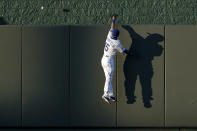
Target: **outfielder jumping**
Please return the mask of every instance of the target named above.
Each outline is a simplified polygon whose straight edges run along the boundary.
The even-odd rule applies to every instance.
[[[104,93],[102,97],[102,98],[106,103],[111,104],[111,102],[115,102],[117,101],[113,94],[112,81],[114,69],[114,57],[116,53],[117,49],[121,54],[123,52],[127,54],[127,55],[131,55],[131,53],[122,46],[119,39],[117,39],[119,35],[119,30],[117,29],[115,29],[115,25],[117,17],[117,15],[113,15],[112,17],[112,21],[110,30],[107,36],[106,43],[104,49],[104,54],[102,58],[101,62],[105,75],[106,79],[104,87]]]

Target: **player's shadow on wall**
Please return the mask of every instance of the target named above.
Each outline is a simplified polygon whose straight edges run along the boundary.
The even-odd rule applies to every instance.
[[[133,104],[136,100],[135,92],[137,76],[139,75],[139,78],[142,89],[142,93],[144,105],[144,107],[148,108],[152,107],[151,102],[149,101],[153,100],[153,93],[151,85],[151,81],[154,74],[152,63],[152,61],[155,56],[159,56],[162,54],[163,48],[162,46],[157,43],[160,42],[164,40],[163,36],[159,34],[150,34],[145,38],[144,38],[135,32],[134,29],[129,26],[125,25],[121,26],[126,30],[128,31],[132,40],[131,46],[129,49],[130,52],[133,52],[133,56],[126,56],[125,63],[124,61],[124,66],[125,84],[125,91],[127,99],[127,103],[129,104]]]

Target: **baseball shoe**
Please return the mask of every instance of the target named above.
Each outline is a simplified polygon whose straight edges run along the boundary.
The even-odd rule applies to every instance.
[[[102,96],[102,98],[107,104],[111,104],[110,101],[110,99],[108,97]]]
[[[115,97],[111,96],[110,99],[112,102],[117,102],[117,99]]]

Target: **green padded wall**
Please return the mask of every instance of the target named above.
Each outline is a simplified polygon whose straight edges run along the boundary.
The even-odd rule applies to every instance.
[[[21,27],[19,26],[0,26],[0,78],[0,106],[1,104],[0,111],[0,126],[20,126],[21,124]]]
[[[180,131],[197,131],[197,129],[180,129]]]
[[[117,83],[118,97],[119,101],[117,105],[117,120],[118,126],[123,127],[164,127],[164,26],[141,26],[123,25],[120,29],[120,39],[123,46],[131,52],[133,52],[133,56],[128,56],[124,54],[118,54],[117,63]]]
[[[77,129],[77,131],[179,131],[179,129],[160,129],[162,128],[159,129],[155,128],[149,129],[151,128],[131,128],[133,129],[126,128],[120,129],[122,128],[116,128],[112,129]]]
[[[151,128],[147,129],[136,128],[138,129],[134,128],[130,129],[114,129],[116,128],[108,129],[95,129],[97,128],[92,129],[88,128],[83,128],[85,129],[0,129],[0,131],[2,130],[3,131],[16,131],[14,130],[21,131],[179,131],[179,129],[160,129],[162,128],[158,129],[156,128],[154,129],[149,129]],[[182,130],[185,131],[190,131],[190,130]],[[191,131],[195,131],[196,130],[192,130]]]
[[[57,127],[62,126],[68,126],[68,93],[69,87],[68,82],[69,78],[69,28],[65,26],[63,27],[38,27],[24,26],[22,32],[22,90],[23,88],[22,95],[23,100],[22,103],[22,118],[23,126],[53,126]]]
[[[19,129],[13,128],[12,129],[6,128],[1,128],[0,131],[85,131],[85,129],[80,130],[82,129],[62,129],[64,128],[60,129],[62,128],[57,129],[56,127],[56,129],[54,128],[50,129],[52,128],[17,128]]]
[[[116,104],[107,105],[102,99],[104,85],[105,79],[104,72],[101,66],[101,59],[103,54],[105,42],[109,28],[110,27],[99,26],[79,27],[71,27],[70,41],[71,49],[70,47],[71,55],[71,73],[70,80],[71,78],[70,99],[70,105],[71,103],[70,109],[71,121],[70,125],[73,126],[89,126],[87,127],[93,126],[112,127],[116,127]],[[114,73],[113,88],[115,94],[116,88],[116,72]]]
[[[170,26],[146,25],[126,25],[117,27],[120,29],[120,40],[124,47],[134,52],[134,56],[128,56],[118,53],[115,62],[115,69],[113,83],[114,92],[118,99],[118,103],[109,105],[102,100],[103,90],[105,79],[103,70],[101,66],[101,61],[104,46],[109,27],[107,26],[55,26],[48,27],[46,26],[26,26],[22,27],[18,26],[0,26],[0,53],[1,63],[0,102],[1,106],[0,113],[0,126],[24,126],[39,127],[43,126],[48,127],[59,127],[63,126],[80,127],[84,126],[91,127],[165,127],[195,127],[197,118],[196,111],[196,105],[197,99],[195,91],[196,71],[197,64],[196,59],[196,40],[197,26]],[[138,130],[147,131],[154,129],[115,129],[122,131]],[[181,131],[193,131],[196,129],[188,129],[180,128]],[[105,130],[103,129],[86,129],[89,130]],[[149,101],[152,106],[147,108]],[[68,130],[82,130],[80,129],[65,129]],[[162,131],[170,129],[157,129]],[[151,95],[154,100],[149,100]],[[144,107],[143,98],[146,104]],[[178,129],[172,129],[174,131],[178,131]]]
[[[180,25],[182,26],[166,26],[166,63],[166,126],[172,127],[196,127],[197,115],[197,99],[196,90],[197,92],[196,85],[197,87],[196,79],[197,69],[196,71],[197,63],[196,58],[197,54],[196,49],[197,49],[197,45],[196,43],[197,39],[196,35],[197,31],[197,26],[186,26]]]

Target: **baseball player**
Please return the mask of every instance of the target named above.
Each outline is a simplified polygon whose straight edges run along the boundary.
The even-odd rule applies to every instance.
[[[104,54],[102,58],[101,62],[105,75],[106,79],[104,87],[104,93],[102,97],[102,98],[106,103],[111,104],[111,102],[115,102],[117,101],[113,94],[112,81],[113,74],[114,70],[114,57],[116,53],[116,51],[119,51],[121,53],[123,52],[127,54],[127,55],[131,55],[131,53],[122,46],[119,39],[118,38],[119,34],[119,30],[117,29],[115,29],[115,25],[117,17],[117,15],[113,15],[112,18],[111,28],[107,36],[106,43],[104,49]]]

